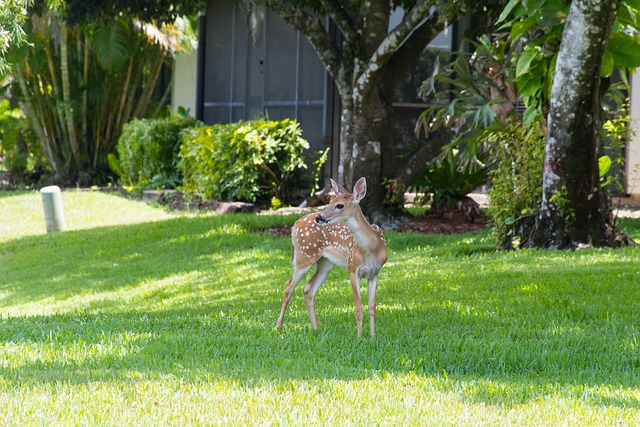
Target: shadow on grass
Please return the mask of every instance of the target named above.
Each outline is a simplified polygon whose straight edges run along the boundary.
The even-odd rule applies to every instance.
[[[251,217],[223,217],[219,216],[175,219],[124,226],[116,226],[29,237],[11,241],[0,248],[0,275],[4,278],[0,284],[0,304],[5,307],[44,303],[48,304],[65,303],[70,299],[80,299],[75,309],[89,308],[81,304],[89,304],[91,310],[120,309],[124,302],[148,308],[146,300],[166,300],[183,293],[192,294],[182,305],[198,302],[196,289],[218,288],[225,293],[232,293],[235,298],[253,300],[251,292],[241,289],[255,287],[283,258],[289,258],[290,244],[286,239],[275,239],[267,234],[250,232],[253,227]],[[144,286],[155,281],[157,286]],[[275,217],[273,221],[284,221]]]
[[[565,253],[539,261],[532,273],[531,253],[471,256],[455,249],[466,245],[487,246],[478,235],[447,238],[448,249],[432,246],[441,237],[388,235],[394,259],[383,271],[379,292],[378,339],[356,340],[350,291],[344,275],[332,277],[316,298],[321,331],[312,333],[299,289],[290,306],[282,333],[274,331],[284,283],[290,273],[288,239],[249,231],[255,227],[250,217],[232,217],[182,218],[145,224],[89,230],[20,239],[3,248],[0,260],[11,264],[0,269],[5,280],[0,285],[2,307],[27,307],[32,304],[59,306],[49,315],[1,319],[0,340],[6,349],[22,355],[0,373],[9,384],[32,385],[37,383],[152,380],[169,374],[190,381],[228,380],[251,386],[266,381],[367,379],[374,376],[415,374],[441,379],[454,378],[471,384],[464,394],[470,400],[499,405],[507,394],[514,405],[542,397],[555,387],[636,387],[640,380],[640,362],[636,341],[640,328],[636,312],[640,295],[628,269],[624,277],[614,276],[628,260],[607,259],[597,265]],[[591,391],[594,404],[640,408],[640,402]],[[34,270],[17,273],[11,267]],[[455,382],[446,382],[445,387],[456,387]],[[493,264],[483,271],[482,264]]]

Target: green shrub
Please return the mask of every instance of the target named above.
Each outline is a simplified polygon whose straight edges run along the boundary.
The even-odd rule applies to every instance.
[[[477,188],[487,183],[488,179],[488,169],[486,162],[488,155],[482,152],[476,154],[477,161],[474,167],[461,167],[461,152],[455,148],[451,148],[429,166],[424,173],[415,180],[411,187],[416,191],[422,193],[427,197],[432,194],[432,206],[443,207],[452,207],[460,200]]]
[[[11,108],[8,100],[1,100],[0,105],[0,169],[7,171],[12,185],[20,185],[29,184],[30,176],[38,169],[43,169],[46,162],[41,149],[32,133],[29,123],[21,111],[17,108]]]
[[[309,148],[307,141],[302,138],[299,124],[293,120],[270,121],[263,118],[251,121],[221,124],[193,129],[184,133],[182,141],[180,168],[184,176],[184,190],[201,195],[206,198],[255,202],[259,201],[273,204],[285,203],[289,200],[297,174],[306,167],[303,155],[305,150]],[[280,201],[274,203],[272,197]]]
[[[185,129],[199,126],[199,122],[192,118],[179,115],[173,115],[166,118],[133,120],[125,125],[117,146],[118,158],[112,155],[109,158],[110,166],[119,176],[122,184],[129,186],[136,190],[142,190],[152,188],[174,188],[182,183],[182,176],[177,166],[179,159],[178,154],[180,150],[180,134]]]
[[[545,138],[544,123],[536,122],[525,125],[519,121],[515,121],[501,131],[493,133],[492,138],[501,143],[496,144],[494,154],[498,160],[496,167],[492,174],[492,186],[489,193],[492,210],[492,229],[498,247],[506,249],[516,246],[523,237],[524,230],[530,230],[535,220],[535,215],[541,205],[542,191],[542,181],[545,146]]]

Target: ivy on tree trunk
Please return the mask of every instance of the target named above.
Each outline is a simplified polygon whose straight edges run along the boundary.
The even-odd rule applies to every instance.
[[[620,0],[572,1],[562,38],[551,95],[543,177],[543,193],[541,209],[529,239],[523,244],[530,246],[549,248],[566,248],[584,245],[615,245],[615,240],[611,211],[607,206],[605,194],[599,183],[598,156],[600,144],[600,87],[601,81],[600,72],[609,36]]]

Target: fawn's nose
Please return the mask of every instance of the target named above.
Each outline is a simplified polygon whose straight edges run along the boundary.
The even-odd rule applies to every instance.
[[[326,223],[327,221],[323,218],[321,214],[317,215],[315,219],[316,223]]]

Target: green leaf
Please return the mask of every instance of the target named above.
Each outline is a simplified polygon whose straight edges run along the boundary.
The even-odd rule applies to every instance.
[[[127,27],[119,21],[115,23],[111,22],[105,22],[94,25],[91,32],[90,40],[92,48],[101,67],[106,71],[111,73],[120,71],[124,66],[129,56],[128,48],[129,46],[129,32]]]
[[[522,75],[528,72],[532,63],[537,56],[537,52],[532,49],[528,49],[521,53],[516,66],[516,77],[520,77]]]
[[[618,32],[619,33],[612,34],[608,44],[607,52],[611,55],[616,68],[627,68],[631,69],[640,67],[640,38],[622,33]]]
[[[540,13],[540,8],[543,7],[548,0],[527,0],[525,5],[526,12],[530,15],[535,15]],[[558,0],[551,0],[553,2]]]
[[[624,4],[637,10],[640,9],[640,0],[624,0],[623,3]]]
[[[525,124],[529,124],[535,122],[540,117],[541,113],[536,106],[532,105],[528,107],[527,107],[524,113],[523,114],[523,123]]]
[[[569,3],[567,3],[563,0],[553,0],[551,1],[547,1],[540,7],[539,12],[541,19],[542,24],[550,25],[554,25],[565,21],[569,11]]]
[[[519,80],[518,88],[521,95],[527,97],[536,96],[542,89],[542,83],[539,78],[530,78],[523,80],[521,85]]]
[[[614,68],[614,59],[612,53],[608,50],[607,50],[604,56],[602,66],[600,73],[600,77],[609,77],[612,75]]]
[[[609,171],[610,170],[612,165],[612,161],[610,157],[606,155],[602,156],[598,159],[599,172],[599,175],[601,178],[605,176]]]
[[[505,7],[499,17],[495,24],[497,24],[505,20],[509,15],[515,6],[521,2],[521,0],[510,0],[508,4]]]
[[[638,29],[637,25],[638,23],[638,17],[637,19],[639,9],[631,7],[632,6],[622,3],[620,7],[616,16],[617,24],[618,25],[614,24],[614,30],[619,25],[627,25],[633,28]]]
[[[510,37],[515,41],[527,31],[531,28],[535,26],[537,22],[537,16],[531,16],[519,22],[515,22],[512,27]]]

